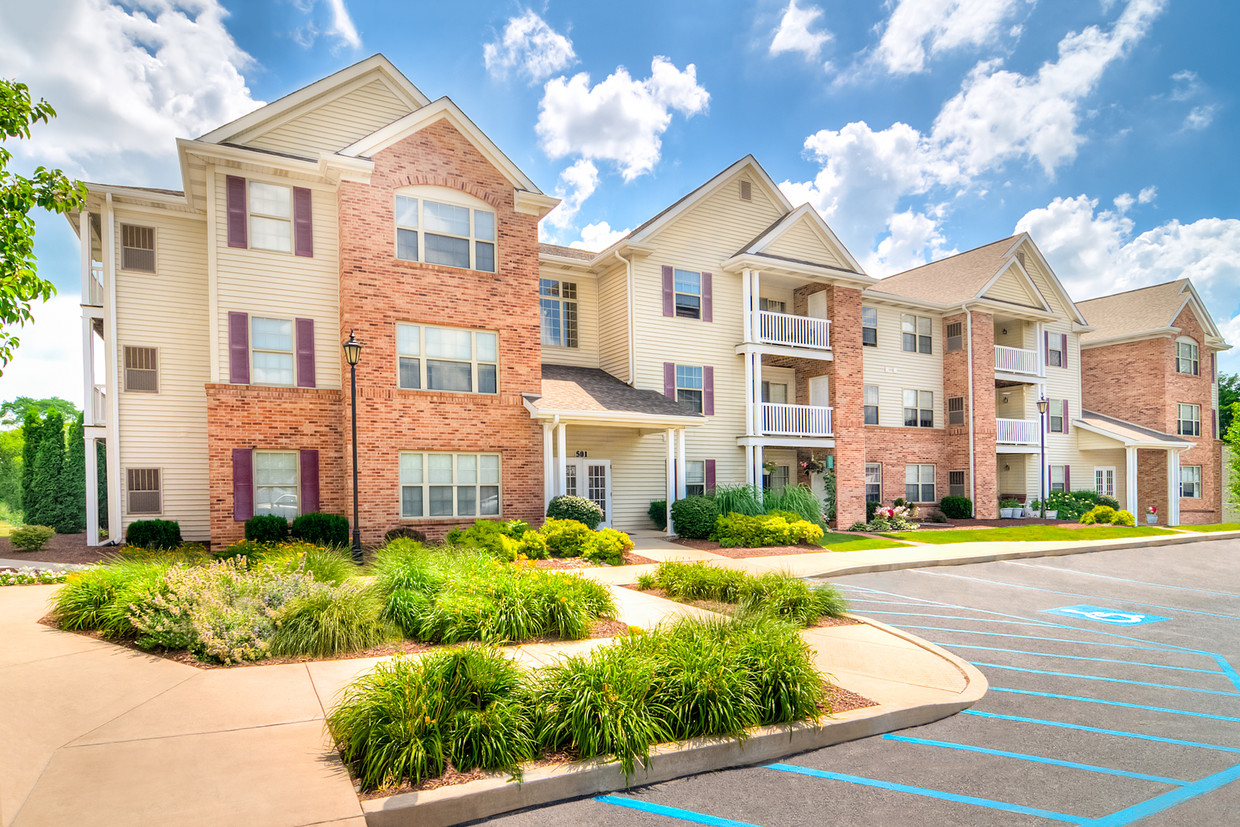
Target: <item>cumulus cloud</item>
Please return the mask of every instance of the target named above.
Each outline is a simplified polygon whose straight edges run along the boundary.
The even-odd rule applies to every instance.
[[[1218,109],[1217,105],[1209,104],[1204,104],[1193,107],[1187,115],[1183,124],[1183,129],[1188,130],[1201,130],[1207,128],[1211,124]]]
[[[5,25],[0,27],[0,74],[28,83],[34,95],[48,98],[59,114],[50,124],[38,127],[38,141],[16,143],[17,153],[26,160],[55,164],[90,180],[122,178],[128,182],[174,184],[176,173],[174,138],[197,136],[262,105],[251,96],[242,72],[254,63],[223,26],[227,13],[217,0],[146,0],[139,6],[119,6],[100,0],[50,0],[37,4],[15,4],[5,9]]]
[[[1151,185],[1140,190],[1138,196],[1138,202],[1142,204],[1152,203],[1155,199],[1157,194],[1157,190],[1156,186]]]
[[[907,210],[890,217],[887,226],[888,234],[866,258],[864,266],[868,274],[880,278],[922,265],[927,261],[955,254],[957,250],[948,248],[947,242],[936,220],[928,215]]]
[[[1037,0],[898,0],[885,24],[880,41],[874,53],[874,60],[891,74],[902,75],[925,71],[928,59],[943,53],[992,43],[998,39],[1006,26],[1008,38],[1017,39],[1022,27],[1009,25],[1008,21],[1032,5]]]
[[[598,84],[591,87],[587,73],[551,79],[545,86],[536,129],[544,152],[552,159],[576,154],[585,159],[614,162],[627,182],[651,170],[660,158],[661,137],[670,125],[674,110],[690,117],[705,110],[709,101],[709,93],[697,83],[695,65],[689,64],[680,71],[666,57],[654,57],[651,68],[651,76],[644,80],[635,80],[623,66]]]
[[[539,82],[575,63],[577,58],[570,39],[554,30],[536,13],[527,9],[523,14],[510,18],[497,39],[484,45],[484,58],[486,67],[493,77],[505,78],[511,71],[523,75],[533,82]]]
[[[37,398],[56,396],[80,402],[83,392],[80,295],[59,293],[47,302],[35,304],[32,308],[33,321],[23,326],[6,328],[6,332],[16,335],[21,340],[13,359],[3,370],[3,400],[25,395]]]
[[[599,176],[597,168],[594,163],[586,159],[580,159],[561,172],[555,193],[562,201],[545,219],[544,224],[552,228],[563,229],[571,226],[584,201],[591,196],[599,184]]]
[[[773,35],[768,52],[772,56],[788,52],[800,52],[808,59],[816,59],[824,45],[833,37],[828,30],[818,28],[818,21],[823,13],[820,8],[813,6],[802,8],[798,7],[795,0],[790,0],[781,17],[779,25]]]
[[[581,240],[573,241],[569,246],[575,248],[598,252],[606,249],[629,234],[630,229],[612,230],[608,222],[601,221],[596,223],[588,224],[581,230]]]

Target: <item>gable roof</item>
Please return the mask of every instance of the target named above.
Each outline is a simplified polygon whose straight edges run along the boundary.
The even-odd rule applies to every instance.
[[[628,421],[634,424],[655,424],[671,422],[679,426],[704,424],[707,419],[691,407],[652,390],[634,388],[600,369],[550,364],[543,364],[540,396],[525,395],[525,405],[534,418],[546,418],[558,415],[574,419],[586,419],[604,421]]]
[[[1082,409],[1080,418],[1074,421],[1074,425],[1094,433],[1116,440],[1129,447],[1144,447],[1182,449],[1192,447],[1192,443],[1177,436],[1161,432],[1123,420],[1088,410]]]
[[[1096,344],[1117,339],[1136,338],[1149,335],[1165,335],[1172,332],[1175,321],[1186,306],[1192,304],[1209,342],[1212,346],[1226,345],[1218,329],[1189,279],[1181,279],[1078,302],[1078,306],[1096,330],[1082,336],[1082,344]]]
[[[834,248],[835,253],[849,265],[849,272],[859,275],[865,275],[860,264],[842,243],[817,210],[807,203],[782,216],[765,229],[735,254],[739,256],[746,254],[761,255],[792,228],[805,222],[823,238],[826,246]],[[819,262],[801,262],[809,264],[822,264]],[[772,258],[780,257],[767,253]]]

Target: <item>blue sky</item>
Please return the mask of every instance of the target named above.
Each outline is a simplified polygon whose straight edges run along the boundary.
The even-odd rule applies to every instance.
[[[1074,297],[1081,299],[1189,275],[1230,340],[1240,342],[1240,155],[1234,151],[1240,66],[1231,37],[1240,27],[1236,3],[1175,0],[769,0],[700,3],[367,3],[360,0],[130,0],[46,0],[38,4],[0,4],[0,75],[24,81],[58,108],[59,119],[16,147],[18,169],[52,163],[85,180],[180,188],[173,138],[195,136],[376,52],[382,52],[432,99],[449,95],[545,190],[565,199],[542,227],[547,240],[599,249],[740,157],[752,152],[795,203],[812,202],[870,273],[881,276],[1028,229]],[[63,219],[41,216],[37,245],[41,269],[62,291],[21,334],[23,344],[0,380],[0,397],[58,394],[75,400],[81,395],[76,244]],[[1240,373],[1240,353],[1223,357],[1223,370]]]

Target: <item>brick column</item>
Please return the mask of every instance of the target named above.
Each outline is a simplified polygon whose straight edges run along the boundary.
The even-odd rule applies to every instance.
[[[974,509],[975,516],[980,519],[998,519],[998,496],[996,440],[997,434],[994,365],[994,320],[992,314],[973,311],[972,320],[973,406],[969,412],[974,430],[974,463],[973,467]]]
[[[845,527],[865,519],[865,433],[863,425],[863,393],[864,377],[861,326],[862,293],[858,288],[835,285],[826,289],[828,317],[831,321],[831,333],[834,361],[828,363],[832,376],[830,389],[833,406],[834,451],[837,497],[837,525]]]

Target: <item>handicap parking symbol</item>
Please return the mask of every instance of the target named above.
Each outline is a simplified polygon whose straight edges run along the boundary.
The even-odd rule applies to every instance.
[[[1089,605],[1082,604],[1078,605],[1042,610],[1041,612],[1076,618],[1080,618],[1106,624],[1120,626],[1135,626],[1167,620],[1168,617],[1124,611]]]

